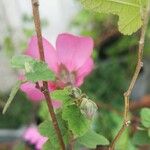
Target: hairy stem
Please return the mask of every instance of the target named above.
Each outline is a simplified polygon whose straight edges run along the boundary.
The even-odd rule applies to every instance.
[[[49,92],[48,87],[48,83],[45,81],[43,81],[43,87],[40,87],[38,83],[36,83],[36,87],[43,92],[44,95],[46,100],[49,112],[52,119],[53,124],[59,143],[62,150],[65,150],[65,145],[63,141],[62,135],[57,121],[56,116],[54,112],[54,111],[51,98]],[[44,50],[43,45],[42,38],[41,25],[39,11],[38,5],[39,7],[39,1],[37,0],[31,0],[32,4],[33,15],[34,19],[35,28],[38,40],[38,45],[40,57],[40,60],[45,62]]]
[[[129,105],[129,98],[133,89],[134,86],[139,74],[141,69],[143,66],[142,58],[143,56],[143,50],[144,46],[145,36],[146,31],[149,19],[150,9],[150,0],[149,0],[147,6],[147,8],[144,15],[143,21],[143,25],[141,30],[141,34],[139,42],[138,55],[138,59],[135,71],[131,81],[128,89],[124,94],[125,107],[124,108],[124,119],[123,124],[121,128],[115,137],[110,145],[109,150],[114,150],[115,144],[118,140],[124,131],[128,126],[130,122],[128,119]]]

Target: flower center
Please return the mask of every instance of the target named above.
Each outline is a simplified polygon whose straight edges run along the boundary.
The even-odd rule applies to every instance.
[[[69,72],[66,67],[62,64],[59,66],[59,70],[58,77],[59,83],[60,81],[62,85],[63,84],[62,86],[73,85],[75,84],[75,72]]]

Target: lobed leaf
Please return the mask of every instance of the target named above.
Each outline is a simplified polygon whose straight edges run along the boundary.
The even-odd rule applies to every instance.
[[[13,68],[24,69],[25,69],[25,63],[29,63],[30,61],[30,63],[34,61],[31,57],[24,55],[20,55],[18,56],[14,56],[11,60],[11,65]]]
[[[98,134],[95,132],[91,130],[90,130],[83,135],[84,136],[79,137],[77,141],[81,144],[89,148],[96,148],[97,145],[108,145],[109,143],[109,141],[102,135]]]
[[[63,109],[62,116],[63,119],[68,122],[69,129],[72,131],[75,136],[81,136],[85,134],[90,127],[90,122],[81,112],[79,108],[75,105],[70,105],[68,106]]]
[[[111,13],[119,16],[118,27],[119,25],[119,31],[124,34],[130,35],[134,32],[135,32],[140,28],[142,24],[141,15],[141,8],[140,1],[138,0],[102,0],[81,0],[81,2],[84,6],[85,8],[95,12],[104,13]]]
[[[53,100],[54,99],[65,101],[69,99],[70,99],[70,95],[69,97],[70,92],[68,88],[65,88],[61,90],[56,90],[51,92],[51,96]]]
[[[50,144],[49,141],[46,145],[50,145],[52,146],[48,148],[52,148],[56,150],[60,150],[60,146],[58,141],[57,136],[55,132],[55,130],[51,121],[49,120],[45,120],[44,122],[39,125],[39,130],[42,135],[48,137],[50,140]],[[68,135],[69,133],[66,126],[66,122],[63,120],[62,120],[61,116],[57,114],[57,118],[58,122],[63,138],[63,139],[66,145],[68,142]],[[44,149],[47,150],[46,148]],[[48,146],[44,146],[46,147]]]
[[[55,79],[55,75],[54,74],[48,67],[46,63],[39,61],[35,61],[34,63],[30,63],[29,61],[28,66],[28,71],[26,72],[26,76],[27,80],[34,82],[41,81],[45,80],[43,81],[53,80]]]
[[[19,55],[21,56],[14,56],[11,61],[11,63],[12,67],[20,69],[25,69],[26,74],[25,74],[28,81],[36,82],[39,81],[43,81],[54,80],[55,78],[55,76],[53,72],[49,69],[47,64],[44,62],[38,61],[28,56],[24,55]]]

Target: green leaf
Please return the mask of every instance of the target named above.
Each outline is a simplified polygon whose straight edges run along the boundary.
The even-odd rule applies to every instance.
[[[82,136],[77,139],[79,143],[84,145],[85,146],[89,148],[96,148],[97,145],[108,145],[109,143],[109,141],[103,136],[99,134],[98,134],[95,132],[91,130],[90,130]]]
[[[148,108],[143,108],[140,113],[141,117],[141,121],[144,127],[149,128],[150,128],[150,109]]]
[[[136,149],[131,141],[130,136],[129,129],[126,129],[122,134],[118,140],[115,145],[115,150],[129,150],[127,149],[131,150],[135,150]]]
[[[36,62],[32,63],[29,62],[25,64],[27,73],[26,74],[27,80],[34,82],[40,81],[45,80],[43,81],[53,80],[55,79],[55,75],[54,74],[48,67],[46,63],[39,61],[34,61]]]
[[[68,122],[69,129],[72,131],[75,136],[81,136],[85,134],[90,127],[90,122],[81,112],[79,108],[75,105],[70,105],[66,107],[64,107],[62,114],[62,118]]]
[[[13,88],[12,89],[8,99],[3,109],[2,113],[5,114],[8,108],[12,102],[16,94],[19,89],[22,82],[20,79],[18,82],[17,80],[17,82]]]
[[[52,92],[51,91],[51,95],[52,99],[65,101],[69,99],[70,99],[70,95],[69,97],[70,92],[68,88],[64,88],[63,90],[56,90]]]
[[[55,134],[55,130],[51,121],[49,120],[45,120],[44,122],[39,125],[39,130],[42,135],[50,138],[50,142],[52,147],[55,147],[52,149],[58,150],[56,149],[60,150],[60,148],[56,133]],[[57,114],[57,118],[58,122],[61,132],[61,133],[63,137],[64,143],[67,144],[68,142],[68,137],[69,133],[67,129],[66,122],[63,120],[62,120],[61,116]],[[51,148],[50,146],[49,148]]]
[[[148,131],[148,135],[150,138],[150,128]]]
[[[148,137],[147,131],[140,131],[136,132],[133,138],[133,143],[136,145],[146,145],[150,143],[150,137]]]
[[[48,109],[47,104],[45,101],[41,101],[39,108],[38,114],[41,119],[44,120],[47,118],[49,118],[49,113]]]
[[[131,34],[134,32],[135,32],[140,28],[142,24],[141,15],[141,10],[140,1],[138,0],[103,0],[81,0],[81,2],[84,6],[85,8],[90,10],[93,11],[101,13],[111,13],[119,16],[119,21],[118,23],[120,32],[124,34],[130,35]]]
[[[30,63],[34,61],[31,57],[24,55],[20,55],[18,56],[14,56],[11,60],[11,64],[13,68],[24,69],[25,69],[25,63],[29,63],[30,61]]]
[[[25,69],[26,73],[26,77],[28,81],[36,82],[39,81],[43,81],[54,80],[55,78],[55,77],[54,73],[50,70],[45,62],[38,61],[28,56],[24,55],[19,55],[21,56],[14,56],[11,61],[11,63],[12,67],[20,69]]]
[[[72,103],[73,103],[73,101],[70,96],[70,89],[71,88],[67,87],[61,90],[56,90],[50,93],[51,94],[51,98],[55,100],[58,100],[63,101],[63,105],[67,106],[68,105]]]
[[[55,150],[59,150],[59,148],[57,148],[53,145],[51,143],[49,139],[46,143],[45,142],[42,148],[42,150],[48,150],[52,149]]]

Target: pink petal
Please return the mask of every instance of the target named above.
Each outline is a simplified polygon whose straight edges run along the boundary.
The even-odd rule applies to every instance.
[[[85,77],[91,72],[94,66],[94,64],[92,58],[89,58],[84,64],[84,65],[80,67],[77,71],[76,78],[76,86],[80,86],[83,82]]]
[[[48,84],[49,91],[53,91],[57,89],[57,86],[55,82],[49,81]],[[52,102],[53,106],[55,109],[60,108],[62,104],[61,103],[61,102],[57,100],[53,100]]]
[[[36,149],[38,150],[42,150],[42,147],[44,143],[48,140],[48,138],[43,136],[39,133],[38,128],[34,125],[32,125],[28,128],[27,128],[23,135],[23,139],[31,144],[35,145]]]
[[[60,63],[64,64],[69,71],[73,71],[81,67],[86,61],[90,56],[92,52],[93,48],[93,40],[89,37],[80,37],[65,33],[66,34],[60,34],[57,39],[56,44],[56,49],[58,53],[58,56]]]
[[[26,93],[28,98],[33,101],[37,101],[36,102],[43,100],[41,99],[44,99],[43,93],[39,91],[39,90],[35,88],[35,84],[31,83],[27,82],[29,83],[25,83],[21,85],[21,90]]]
[[[43,41],[44,51],[45,59],[49,66],[53,71],[57,72],[57,58],[56,51],[52,45],[44,38],[42,39]],[[34,58],[39,59],[38,43],[37,38],[36,36],[33,36],[30,41],[28,47],[27,52],[26,50],[25,54],[33,57]]]
[[[40,136],[40,135],[38,131],[36,126],[33,125],[28,128],[27,129],[23,135],[23,139],[26,141],[27,141],[32,144],[35,144],[38,140]]]
[[[44,144],[48,139],[49,138],[41,136],[36,144],[36,149],[38,150],[42,150],[42,148]]]

